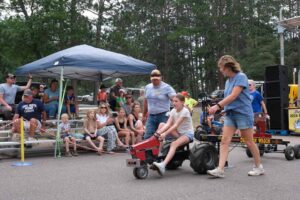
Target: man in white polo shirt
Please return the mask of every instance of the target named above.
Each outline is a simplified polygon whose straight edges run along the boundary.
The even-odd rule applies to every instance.
[[[161,72],[156,69],[151,72],[151,83],[146,86],[145,89],[144,112],[143,113],[146,117],[148,112],[148,116],[146,124],[146,131],[143,139],[147,139],[151,137],[155,132],[158,128],[159,124],[163,122],[165,123],[166,122],[168,118],[166,114],[170,109],[170,101],[176,94],[175,90],[168,84],[162,81],[162,79]]]

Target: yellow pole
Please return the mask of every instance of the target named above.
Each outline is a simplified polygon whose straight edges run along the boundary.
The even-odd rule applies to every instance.
[[[24,160],[24,124],[23,117],[21,117],[20,123],[20,127],[21,141],[21,162],[24,162],[25,158]]]

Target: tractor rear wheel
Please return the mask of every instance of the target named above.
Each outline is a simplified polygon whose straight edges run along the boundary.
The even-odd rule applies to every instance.
[[[193,146],[190,153],[190,165],[192,169],[196,172],[200,174],[206,174],[207,170],[209,170],[213,169],[217,166],[218,162],[218,153],[216,147],[208,143],[204,143],[200,144],[198,143]]]

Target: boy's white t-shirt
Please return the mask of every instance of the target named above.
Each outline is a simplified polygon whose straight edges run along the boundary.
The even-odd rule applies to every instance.
[[[177,128],[178,133],[183,134],[194,132],[193,127],[192,118],[190,113],[188,109],[184,107],[183,108],[180,112],[177,112],[175,108],[172,109],[170,113],[170,117],[172,117],[173,121],[174,122],[175,122],[181,117],[185,118],[184,119],[180,125]]]

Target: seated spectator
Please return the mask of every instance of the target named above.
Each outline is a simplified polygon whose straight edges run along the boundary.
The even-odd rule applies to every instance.
[[[72,155],[69,148],[69,143],[72,142],[74,151],[73,150],[73,155],[76,156],[78,156],[77,149],[76,140],[75,136],[74,138],[70,132],[71,129],[69,121],[69,116],[65,113],[61,115],[61,122],[58,127],[60,129],[61,137],[63,140],[65,144],[65,153],[66,157],[71,157]]]
[[[38,87],[33,86],[32,88],[31,86],[31,90],[33,94],[33,98],[37,99],[42,101],[42,96],[40,96],[40,92]]]
[[[106,136],[107,138],[107,153],[113,154],[114,153],[113,150],[116,146],[116,141],[118,145],[118,146],[125,147],[125,146],[120,140],[118,136],[117,131],[115,128],[114,124],[114,120],[110,115],[109,109],[106,103],[100,103],[100,105],[98,111],[96,115],[97,123],[97,129],[98,127],[97,135],[102,136]]]
[[[140,89],[140,95],[137,100],[140,104],[142,114],[144,112],[144,108],[145,94],[145,90],[144,89]]]
[[[66,90],[66,94],[64,98],[65,100],[65,104],[66,112],[69,116],[70,117],[74,117],[74,114],[76,118],[78,118],[79,110],[78,103],[76,99],[74,94],[74,90],[72,86],[67,86]]]
[[[15,101],[16,93],[19,91],[24,91],[24,90],[29,88],[32,82],[32,77],[33,76],[29,75],[29,79],[26,86],[21,86],[15,85],[15,82],[16,78],[14,74],[8,73],[6,76],[6,83],[0,84],[0,114],[2,114],[4,120],[11,120],[13,115],[15,112]]]
[[[43,97],[43,101],[45,105],[45,109],[47,113],[49,118],[51,119],[55,119],[57,114],[58,108],[59,93],[58,86],[58,81],[54,79],[53,79],[50,84],[50,88],[46,89]]]
[[[121,106],[122,108],[126,102],[126,97],[125,99],[126,91],[124,89],[120,89],[119,92],[120,97],[119,95],[116,99],[116,108],[115,110],[118,110],[116,111],[120,110]]]
[[[106,103],[107,103],[107,98],[106,87],[103,83],[100,87],[100,89],[97,95],[97,100],[98,106],[99,106],[101,102]]]
[[[128,115],[131,114],[133,105],[133,99],[131,94],[126,94],[125,96],[126,100],[125,104],[121,107],[125,110],[126,113],[126,116],[130,116]]]
[[[141,112],[140,104],[137,102],[136,101],[133,105],[133,109],[131,114],[128,116],[130,129],[133,131],[136,137],[136,143],[138,143],[142,141],[142,138],[144,134],[145,130],[144,130],[142,121],[143,116]],[[140,116],[140,121],[139,119]]]
[[[43,99],[44,94],[45,90],[45,85],[41,84],[39,87],[39,96]]]
[[[16,113],[13,118],[13,127],[12,132],[16,131],[16,132],[20,133],[20,123],[19,118],[22,117],[24,118],[24,126],[25,132],[29,132],[29,135],[28,140],[35,140],[34,137],[35,133],[40,131],[41,127],[43,132],[45,130],[46,112],[45,112],[43,103],[39,100],[33,98],[33,94],[31,90],[27,88],[24,92],[22,99],[23,99],[18,105],[16,111]],[[41,120],[43,117],[43,125],[41,124]]]
[[[125,137],[125,145],[129,146],[130,140],[131,138],[131,143],[134,144],[135,144],[135,136],[134,132],[129,130],[127,127],[127,120],[125,110],[122,108],[121,108],[118,113],[118,115],[115,119],[115,126],[118,132],[118,135],[121,139],[121,137]]]
[[[103,150],[104,139],[105,140],[102,136],[97,135],[97,127],[96,114],[94,110],[88,110],[86,116],[86,118],[84,122],[84,133],[85,131],[84,137],[83,139],[88,141],[88,142],[97,152],[100,156],[104,151]],[[99,142],[99,147],[98,147],[91,141],[93,140],[98,140]]]

